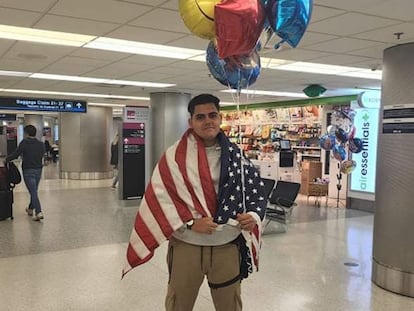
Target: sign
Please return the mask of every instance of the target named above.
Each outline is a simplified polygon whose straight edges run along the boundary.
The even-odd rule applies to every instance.
[[[16,121],[16,114],[8,114],[0,113],[0,120],[9,121]]]
[[[126,200],[140,198],[144,195],[146,183],[146,178],[148,174],[146,161],[148,150],[146,147],[146,133],[149,116],[149,107],[136,107],[128,106],[124,108],[124,121],[122,125],[122,148],[120,172],[121,172],[120,185],[120,199]]]
[[[63,112],[70,112],[87,113],[87,103],[84,101],[78,101],[63,99],[44,99],[22,98],[12,98],[0,97],[0,109],[14,110],[33,111],[40,111]]]
[[[398,105],[392,105],[384,106],[383,113],[383,120],[382,133],[387,134],[399,134],[414,133],[414,104],[402,104]]]
[[[371,193],[375,193],[376,168],[377,154],[378,129],[379,119],[379,109],[357,108],[355,117],[354,122],[356,129],[355,137],[362,139],[363,143],[363,150],[359,153],[352,153],[352,160],[356,161],[357,165],[351,176],[350,190]]]
[[[381,100],[381,92],[379,91],[365,91],[361,93],[360,93],[357,98],[358,105],[361,107],[368,108],[380,108]]]
[[[127,106],[124,110],[124,118],[125,122],[141,122],[148,121],[149,119],[149,111],[148,107],[141,107],[137,106],[135,107],[131,106]]]

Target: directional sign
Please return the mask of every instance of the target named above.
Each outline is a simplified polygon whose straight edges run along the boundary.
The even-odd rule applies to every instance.
[[[87,103],[84,101],[79,101],[63,99],[50,99],[28,98],[18,98],[0,97],[0,109],[14,110],[33,111],[42,111],[65,112],[70,112],[87,113]]]

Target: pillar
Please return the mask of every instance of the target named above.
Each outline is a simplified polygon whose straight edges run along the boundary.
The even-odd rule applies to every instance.
[[[60,123],[59,127],[60,131],[59,149],[60,177],[64,179],[100,179],[109,178],[113,175],[110,165],[110,135],[112,124],[112,108],[104,107],[88,107],[88,113],[60,113]]]
[[[414,211],[413,200],[414,178],[414,169],[412,157],[414,153],[414,131],[413,124],[409,119],[414,117],[414,106],[413,102],[414,94],[414,43],[408,43],[389,48],[384,51],[381,104],[381,112],[392,113],[396,117],[384,118],[379,131],[376,191],[376,210],[374,220],[372,280],[379,286],[387,290],[404,295],[414,297]],[[405,105],[407,109],[403,110],[401,105]],[[393,106],[395,110],[388,110]]]
[[[32,125],[36,127],[37,132],[36,133],[36,137],[37,139],[42,141],[43,131],[43,116],[38,114],[25,114],[24,117],[24,126],[28,125]]]
[[[189,115],[187,111],[188,102],[190,101],[192,95],[185,93],[162,92],[150,93],[151,123],[151,153],[152,157],[151,162],[151,168],[153,168],[158,161],[163,152],[171,145],[181,137],[188,127],[188,121]]]

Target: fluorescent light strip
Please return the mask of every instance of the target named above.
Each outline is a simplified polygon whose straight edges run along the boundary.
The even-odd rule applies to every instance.
[[[251,90],[241,90],[242,95],[243,94],[254,95],[274,96],[288,97],[292,97],[307,98],[306,94],[301,93],[272,91]],[[220,92],[229,93],[234,93],[237,91],[235,90],[223,90]]]
[[[94,106],[111,107],[124,107],[127,105],[123,104],[109,103],[100,103],[88,102],[89,107],[90,106]]]
[[[102,98],[123,99],[127,99],[138,100],[149,101],[150,99],[151,98],[147,97],[125,96],[121,95],[106,94],[86,93],[73,93],[69,92],[47,91],[33,90],[15,89],[0,89],[0,92],[13,93],[21,93],[34,94],[55,95],[73,96],[80,97],[93,97]]]
[[[33,73],[27,72],[22,72],[12,71],[8,71],[0,70],[0,76],[8,76],[23,77],[27,77],[31,75]]]
[[[145,82],[126,80],[121,80],[101,78],[84,77],[80,76],[61,75],[55,74],[34,73],[29,76],[29,78],[56,80],[70,81],[74,82],[95,83],[111,84],[122,85],[126,85],[142,87],[165,88],[174,86],[177,84],[157,83],[149,82]]]
[[[51,44],[69,46],[73,46],[80,47],[86,43],[98,37],[95,36],[85,35],[53,31],[36,29],[32,28],[24,27],[20,27],[5,25],[0,25],[0,38],[13,40],[17,40],[34,42]]]
[[[170,58],[179,59],[187,59],[196,56],[201,55],[206,53],[203,51],[193,49],[174,47],[157,44],[152,44],[140,42],[102,37],[100,37],[84,45],[83,47],[88,48],[98,49],[121,52],[136,54]]]

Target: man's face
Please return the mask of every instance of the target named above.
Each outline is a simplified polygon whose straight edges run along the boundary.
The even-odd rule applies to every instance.
[[[204,146],[213,146],[216,142],[216,137],[220,131],[221,117],[219,112],[213,103],[209,103],[205,104],[202,104],[195,106],[195,110],[193,116],[189,120],[189,127],[193,129],[196,134],[204,141]]]

